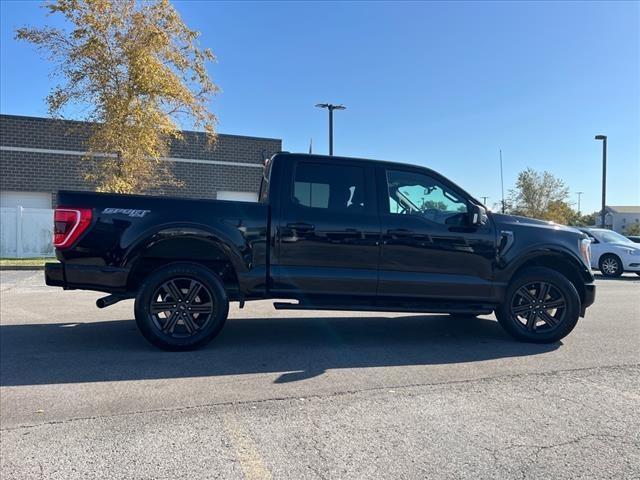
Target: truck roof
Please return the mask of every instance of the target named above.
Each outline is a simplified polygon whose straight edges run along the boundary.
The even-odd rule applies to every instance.
[[[335,162],[336,160],[359,161],[375,164],[386,167],[411,168],[428,172],[439,180],[446,184],[451,184],[461,191],[480,205],[483,205],[475,197],[450,179],[438,172],[427,167],[413,164],[356,157],[334,156],[304,153],[280,152],[273,155],[270,160],[272,161],[276,160],[281,161],[293,160],[295,158],[311,159],[317,162]]]
[[[272,158],[278,157],[279,158],[295,157],[297,158],[302,157],[315,160],[313,161],[333,161],[343,159],[353,161],[360,161],[380,164],[388,166],[391,165],[402,167],[409,167],[422,168],[433,171],[427,167],[408,163],[397,162],[359,157],[350,157],[333,155],[333,156],[317,154],[299,153],[284,151],[274,154]]]

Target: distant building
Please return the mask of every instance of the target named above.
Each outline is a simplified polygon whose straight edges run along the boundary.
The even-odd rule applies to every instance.
[[[51,242],[53,221],[52,214],[56,190],[93,190],[93,186],[84,179],[85,162],[99,162],[101,158],[85,159],[91,123],[9,115],[0,115],[0,257],[47,256],[54,254]],[[282,149],[282,141],[278,139],[219,134],[215,146],[207,146],[206,136],[203,132],[183,131],[184,140],[172,142],[167,158],[162,159],[170,164],[174,175],[184,185],[153,193],[193,198],[256,201],[263,171],[264,160]]]
[[[640,206],[607,206],[605,210],[605,227],[622,234],[625,234],[630,226],[634,224],[640,224]],[[597,224],[598,222],[600,217],[597,217]]]

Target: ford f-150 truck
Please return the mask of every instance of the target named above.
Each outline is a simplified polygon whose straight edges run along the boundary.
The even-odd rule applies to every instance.
[[[59,191],[55,215],[54,242],[59,263],[48,263],[45,268],[46,284],[65,288],[96,290],[110,294],[96,302],[101,308],[126,298],[135,298],[135,320],[144,337],[160,348],[183,351],[204,345],[219,333],[228,315],[228,303],[264,299],[285,299],[274,303],[276,309],[351,310],[422,312],[474,316],[494,312],[502,327],[516,339],[533,342],[555,342],[568,334],[595,299],[594,279],[590,269],[590,240],[578,230],[542,221],[488,212],[478,200],[438,173],[423,167],[380,161],[279,152],[266,163],[257,203]]]

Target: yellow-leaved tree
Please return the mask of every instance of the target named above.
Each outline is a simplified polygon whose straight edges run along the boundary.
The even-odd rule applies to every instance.
[[[216,116],[207,109],[211,98],[218,90],[206,71],[206,63],[216,61],[212,52],[197,45],[199,33],[188,28],[168,0],[145,1],[127,0],[53,0],[43,4],[50,14],[63,16],[69,28],[27,27],[17,29],[15,38],[33,43],[54,65],[54,73],[60,80],[46,99],[50,115],[62,118],[69,107],[77,105],[82,120],[94,122],[88,144],[88,157],[100,159],[89,164],[86,175],[99,191],[125,193],[146,191],[179,184],[162,157],[167,155],[171,140],[181,139],[179,121],[188,119],[195,128],[205,130],[211,143],[215,140]]]

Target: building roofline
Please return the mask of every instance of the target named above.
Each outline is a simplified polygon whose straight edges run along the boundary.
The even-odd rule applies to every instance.
[[[2,118],[9,117],[19,119],[26,119],[50,122],[59,122],[90,125],[98,122],[93,122],[71,119],[62,119],[46,117],[0,113],[0,119]],[[268,137],[244,135],[221,133],[216,133],[217,136],[265,140],[277,141],[282,142],[281,138]],[[205,134],[207,132],[192,130],[179,130],[183,133]]]
[[[607,205],[606,208],[607,209],[615,213],[627,213],[625,214],[634,213],[640,213],[640,206],[634,205]]]

